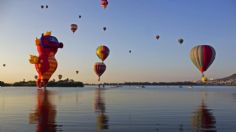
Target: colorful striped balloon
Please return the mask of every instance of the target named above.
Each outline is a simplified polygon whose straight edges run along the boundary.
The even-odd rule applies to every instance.
[[[108,57],[109,53],[110,52],[108,47],[104,45],[100,45],[96,50],[96,53],[99,58],[103,61]]]
[[[190,57],[193,63],[199,70],[202,74],[208,69],[213,62],[215,58],[216,53],[213,47],[212,47],[208,45],[200,45],[193,47],[190,53]]]
[[[94,64],[94,70],[98,77],[99,77],[98,80],[99,82],[100,80],[100,76],[104,73],[106,69],[106,65],[105,64],[101,62],[98,62]]]

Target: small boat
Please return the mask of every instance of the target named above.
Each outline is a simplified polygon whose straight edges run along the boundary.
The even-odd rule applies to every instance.
[[[194,87],[190,85],[189,87],[188,85],[188,88],[192,88]]]

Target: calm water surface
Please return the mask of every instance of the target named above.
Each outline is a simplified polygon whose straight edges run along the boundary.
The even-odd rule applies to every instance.
[[[75,88],[50,88],[46,91],[39,91],[34,88],[17,87],[0,87],[0,132],[34,132],[54,132],[58,131],[73,132],[93,132],[97,131],[118,132],[236,132],[236,87],[196,87],[191,88],[186,86],[181,87],[177,86],[168,87],[166,86],[146,86],[145,88],[130,86],[114,87],[99,88],[95,87]]]

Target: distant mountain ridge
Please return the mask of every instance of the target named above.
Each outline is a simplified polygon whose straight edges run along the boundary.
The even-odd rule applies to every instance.
[[[236,73],[235,73],[231,75],[226,77],[213,80],[211,80],[208,82],[209,84],[224,85],[236,85]]]
[[[218,79],[215,80],[220,80],[224,81],[229,80],[236,80],[236,73],[231,75],[230,76]]]

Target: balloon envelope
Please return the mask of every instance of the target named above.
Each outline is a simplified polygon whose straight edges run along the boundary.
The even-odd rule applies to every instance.
[[[208,81],[207,77],[203,76],[202,76],[201,80],[204,84],[205,83]]]
[[[99,82],[100,80],[100,76],[104,73],[106,69],[106,65],[105,64],[101,62],[98,62],[94,64],[94,70],[98,77],[99,77],[98,80]]]
[[[60,73],[58,76],[59,81],[60,80],[62,79],[62,75]]]
[[[107,7],[108,3],[108,1],[106,0],[101,0],[100,3],[101,7],[103,7],[105,9]]]
[[[110,52],[108,47],[104,45],[100,45],[97,49],[96,52],[97,56],[103,61],[108,57],[109,53]]]
[[[159,40],[160,36],[158,35],[156,35],[156,39]]]
[[[71,31],[74,33],[77,29],[78,28],[77,24],[71,24]]]
[[[215,58],[216,53],[213,47],[212,47],[208,45],[199,45],[197,46],[196,46],[192,48],[190,53],[190,57],[193,63],[198,69],[202,74],[206,71],[213,62]]]
[[[184,41],[184,39],[180,38],[179,40],[178,38],[178,41],[181,45]]]
[[[77,74],[80,72],[77,70],[76,73]]]
[[[107,28],[105,27],[103,27],[103,29],[105,32]]]

